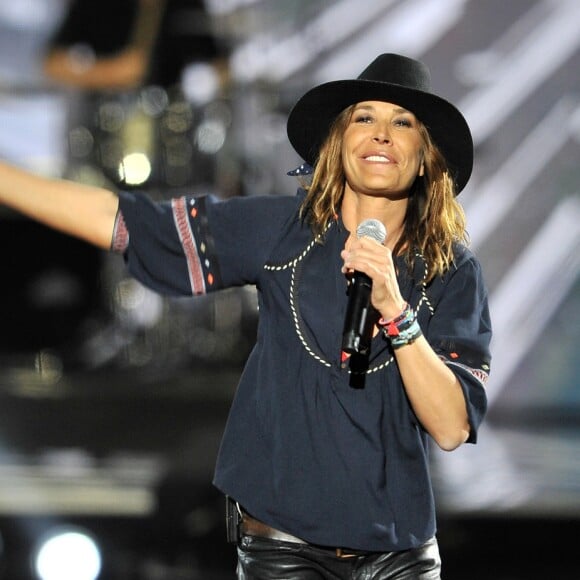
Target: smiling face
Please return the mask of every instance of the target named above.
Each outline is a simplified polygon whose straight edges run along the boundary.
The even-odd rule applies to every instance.
[[[424,144],[419,130],[420,124],[413,113],[395,104],[378,101],[366,101],[355,105],[343,136],[341,155],[346,179],[346,190],[358,194],[396,198],[406,197],[413,183],[418,175],[423,175],[422,154]]]

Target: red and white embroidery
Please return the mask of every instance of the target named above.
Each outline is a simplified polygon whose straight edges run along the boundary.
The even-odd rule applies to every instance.
[[[125,252],[129,244],[129,234],[122,212],[118,211],[115,221],[111,246],[111,250],[112,252],[121,254]]]
[[[186,260],[192,292],[195,295],[206,294],[206,287],[202,267],[198,250],[188,217],[186,199],[182,197],[172,200],[172,207],[175,224],[183,249]]]
[[[489,377],[489,373],[482,369],[473,368],[463,364],[453,361],[448,360],[444,357],[441,357],[444,362],[449,366],[456,366],[461,368],[468,372],[476,379],[480,382],[483,387],[485,387]]]

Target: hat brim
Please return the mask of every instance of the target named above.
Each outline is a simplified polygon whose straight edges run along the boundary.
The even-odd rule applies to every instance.
[[[359,102],[375,100],[394,103],[412,112],[426,127],[434,141],[441,151],[454,178],[457,194],[463,189],[470,178],[473,166],[473,140],[468,124],[458,109],[448,101],[436,95],[400,85],[361,79],[333,81],[317,86],[306,93],[292,109],[288,118],[287,131],[290,142],[298,154],[307,162],[312,165],[316,163],[320,149],[329,132],[332,123],[339,113],[349,106]]]

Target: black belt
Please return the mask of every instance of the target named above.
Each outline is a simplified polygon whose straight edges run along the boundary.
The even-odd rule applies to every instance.
[[[262,522],[251,517],[247,513],[243,512],[241,526],[240,527],[242,534],[252,536],[305,545],[331,552],[338,558],[351,558],[359,556],[364,556],[370,554],[371,552],[341,548],[328,547],[309,544],[303,540],[288,533],[273,528]]]

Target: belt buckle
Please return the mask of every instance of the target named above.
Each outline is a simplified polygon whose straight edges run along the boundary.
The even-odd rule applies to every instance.
[[[335,551],[336,557],[342,559],[346,559],[356,557],[356,554],[346,551],[342,548],[336,548]]]

